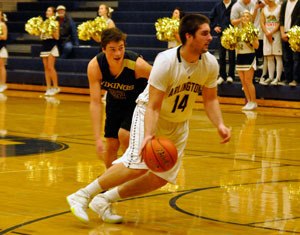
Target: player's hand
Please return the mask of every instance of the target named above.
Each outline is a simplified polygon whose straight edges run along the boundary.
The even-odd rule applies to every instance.
[[[96,140],[96,151],[98,155],[102,155],[104,152],[104,146],[103,142],[101,138],[100,138]]]
[[[229,142],[231,137],[231,128],[226,127],[225,125],[221,124],[218,128],[218,132],[222,139],[220,143],[223,144]]]
[[[150,135],[149,136],[145,136],[143,141],[140,147],[139,154],[140,155],[142,156],[142,152],[145,146],[148,141],[154,138],[154,136]]]

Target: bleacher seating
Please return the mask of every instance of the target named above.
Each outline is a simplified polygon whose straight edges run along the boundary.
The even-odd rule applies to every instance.
[[[100,1],[72,0],[55,1],[43,0],[39,0],[34,2],[28,2],[18,3],[17,7],[18,11],[7,13],[9,21],[8,22],[9,35],[8,48],[10,56],[8,60],[7,70],[8,74],[8,83],[12,83],[36,85],[45,85],[42,61],[39,56],[39,52],[41,47],[41,40],[37,37],[28,35],[23,28],[28,19],[39,15],[44,16],[47,6],[56,6],[62,4],[67,7],[67,11],[72,17],[77,25],[89,19],[96,17]],[[113,13],[113,19],[118,27],[128,35],[126,48],[140,53],[148,62],[152,63],[157,53],[167,48],[167,43],[156,40],[154,23],[158,18],[169,16],[175,7],[181,7],[185,12],[189,13],[193,12],[208,15],[213,6],[218,0],[126,0],[112,1],[104,1],[116,10]],[[58,73],[60,86],[88,88],[88,84],[86,73],[87,64],[99,51],[99,45],[92,41],[81,41],[80,46],[74,48],[72,59],[62,59],[58,58],[56,65]],[[292,100],[300,100],[300,87],[266,87],[256,84],[257,94],[257,98]],[[232,85],[226,84],[219,85],[219,96],[240,97],[244,97],[240,82],[236,82]],[[210,51],[214,54],[217,44],[214,39],[210,46]]]

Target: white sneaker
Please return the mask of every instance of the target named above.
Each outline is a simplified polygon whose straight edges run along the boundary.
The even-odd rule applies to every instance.
[[[54,91],[53,88],[50,88],[46,90],[45,95],[46,96],[53,96],[54,95]]]
[[[297,82],[294,80],[287,85],[291,86],[297,86]]]
[[[270,84],[271,85],[278,85],[279,81],[280,82],[278,78],[274,79]]]
[[[2,84],[1,86],[0,84],[0,92],[4,92],[7,88],[7,85],[6,84]]]
[[[99,215],[99,216],[104,222],[114,224],[118,223],[122,223],[123,219],[124,218],[120,216],[115,214],[111,211],[111,204],[105,196],[104,194],[99,194],[93,198],[89,205],[89,208]]]
[[[53,94],[54,95],[60,93],[60,91],[61,91],[59,87],[55,87],[57,88],[52,88]]]
[[[219,85],[223,83],[224,81],[225,80],[221,77],[219,77],[217,81],[218,86]]]
[[[257,108],[257,103],[255,102],[248,102],[242,109],[242,110],[249,111],[253,110]]]
[[[259,83],[262,85],[269,85],[273,80],[274,79],[268,78],[267,79]]]
[[[87,208],[88,208],[88,204],[90,200],[90,196],[82,189],[81,189],[76,192],[66,197],[66,199],[68,203],[70,206],[71,211],[75,217],[79,219],[82,222],[87,223],[89,222],[89,218],[86,212]]]
[[[233,84],[233,78],[229,76],[228,78],[227,76],[226,82],[231,84],[232,82]]]

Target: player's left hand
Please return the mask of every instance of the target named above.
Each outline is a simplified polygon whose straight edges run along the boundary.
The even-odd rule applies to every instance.
[[[222,139],[220,143],[223,144],[229,142],[231,137],[231,128],[226,127],[225,125],[221,124],[218,128],[218,132]]]
[[[143,141],[140,147],[139,154],[141,156],[143,155],[141,154],[147,142],[153,138],[155,137],[153,136],[145,136]]]

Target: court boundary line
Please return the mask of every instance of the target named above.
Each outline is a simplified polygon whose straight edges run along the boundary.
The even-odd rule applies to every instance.
[[[255,224],[265,223],[263,222],[253,222],[245,224],[235,222],[225,221],[208,217],[194,214],[185,210],[182,209],[176,204],[177,200],[186,195],[189,194],[201,191],[205,191],[206,190],[222,188],[222,186],[212,186],[210,187],[194,189],[193,189],[178,195],[170,199],[169,203],[170,207],[177,211],[190,216],[198,218],[216,222],[225,224],[229,224],[247,227],[255,228],[274,231],[300,234],[300,232],[273,228],[261,226],[256,226]],[[279,183],[290,182],[300,182],[299,178],[293,180],[287,180],[273,181],[259,182],[240,184],[234,184],[229,186],[241,186],[257,184]],[[283,219],[285,218],[266,221],[264,222],[269,222],[281,220],[281,221],[288,220],[299,219],[300,217],[293,217],[295,218],[291,218]]]

